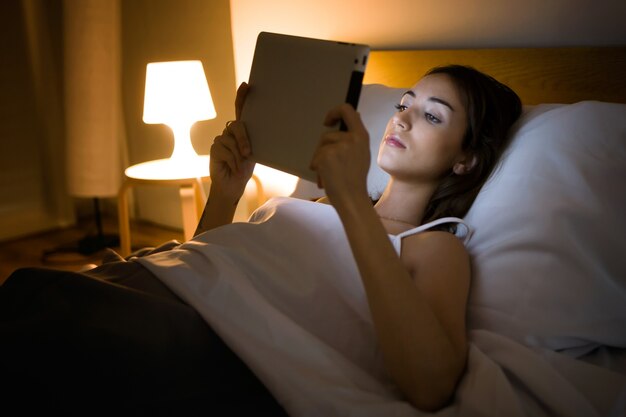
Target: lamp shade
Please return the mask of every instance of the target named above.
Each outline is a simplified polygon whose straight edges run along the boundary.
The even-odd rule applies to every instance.
[[[148,124],[166,124],[170,126],[190,125],[197,121],[216,118],[216,113],[201,61],[195,60],[185,61],[158,62],[147,64],[144,102],[143,121]]]

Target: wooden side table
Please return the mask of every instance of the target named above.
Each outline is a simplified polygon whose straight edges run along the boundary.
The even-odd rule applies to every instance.
[[[181,200],[184,240],[192,238],[203,210],[206,198],[204,194],[203,183],[210,182],[209,169],[209,156],[201,156],[193,163],[178,164],[169,159],[154,160],[134,165],[125,170],[125,178],[118,194],[118,214],[121,256],[126,257],[131,253],[131,244],[128,202],[128,190],[137,185],[161,185],[178,186]],[[253,175],[252,179],[255,183],[257,194],[257,206],[261,205],[264,200],[263,186],[257,176]]]

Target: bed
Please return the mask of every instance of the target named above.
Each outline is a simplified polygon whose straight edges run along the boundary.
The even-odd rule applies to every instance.
[[[369,59],[359,110],[370,133],[371,149],[375,154],[386,122],[399,96],[432,66],[453,63],[471,65],[510,85],[521,97],[524,105],[523,116],[513,129],[511,145],[464,220],[474,229],[467,247],[472,257],[473,279],[467,316],[471,346],[468,367],[453,404],[437,414],[468,416],[548,416],[625,416],[626,412],[626,106],[626,47],[596,48],[567,48],[431,51],[373,51]],[[373,200],[379,196],[388,178],[372,163],[368,177],[368,189]],[[301,181],[294,195],[304,197],[315,189]],[[390,407],[384,415],[409,415]]]
[[[441,51],[380,51],[372,52],[358,109],[370,133],[371,149],[375,154],[385,125],[401,94],[432,66],[449,63],[469,64],[494,76],[518,91],[525,105],[522,117],[513,128],[510,145],[464,220],[474,231],[466,245],[472,257],[473,275],[468,310],[469,354],[467,368],[452,403],[436,414],[443,416],[626,416],[626,185],[626,47],[614,48],[585,48]],[[334,297],[347,297],[346,309],[356,311],[354,323],[362,324],[368,315],[351,303],[359,288],[338,285],[331,275],[324,285],[294,277],[287,285],[281,279],[259,284],[257,275],[239,269],[207,284],[181,257],[178,264],[166,253],[161,263],[169,287],[196,308],[228,344],[243,358],[292,416],[423,416],[400,397],[391,385],[377,378],[377,372],[350,360],[318,335],[341,328],[328,314],[329,302],[325,293],[310,311],[315,320],[317,334],[293,321],[285,310],[300,307],[297,301],[326,284]],[[260,239],[257,247],[245,251],[265,252],[267,262],[286,263],[275,254],[297,252],[297,248],[280,248],[280,238],[268,235],[272,245]],[[368,177],[368,192],[376,200],[387,180],[384,173],[372,163]],[[373,332],[351,335],[351,326],[344,326],[347,349],[375,344]],[[218,242],[232,242],[229,251],[241,251],[236,234],[245,227],[213,230]],[[300,181],[291,201],[304,201],[313,197],[311,184]],[[275,285],[289,296],[274,306],[267,300],[281,296],[268,286]],[[342,230],[340,224],[324,226],[323,219],[311,218],[310,224]],[[318,267],[315,252],[306,257],[312,268]],[[222,262],[246,260],[228,256]]]

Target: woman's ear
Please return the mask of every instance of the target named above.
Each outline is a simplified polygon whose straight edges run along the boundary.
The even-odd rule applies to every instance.
[[[464,175],[468,173],[475,167],[477,163],[477,159],[476,155],[472,154],[467,156],[462,160],[456,163],[453,167],[453,172],[457,175]]]

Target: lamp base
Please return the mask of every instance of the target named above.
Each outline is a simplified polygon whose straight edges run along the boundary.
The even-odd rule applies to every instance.
[[[119,246],[120,242],[118,235],[104,235],[86,236],[79,241],[75,251],[86,256],[94,254],[104,249]]]
[[[70,257],[60,255],[62,254],[77,254],[83,257],[88,257],[97,253],[107,248],[116,247],[120,244],[119,235],[104,234],[103,231],[98,198],[94,198],[94,211],[97,230],[97,235],[87,235],[74,244],[62,245],[50,250],[45,250],[42,255],[42,263],[55,263],[59,264],[66,263],[74,263],[78,260]]]
[[[94,260],[91,257],[105,249],[119,246],[119,237],[116,235],[87,235],[77,242],[59,246],[52,249],[46,250],[42,253],[41,262],[44,264],[68,265],[78,264]]]

